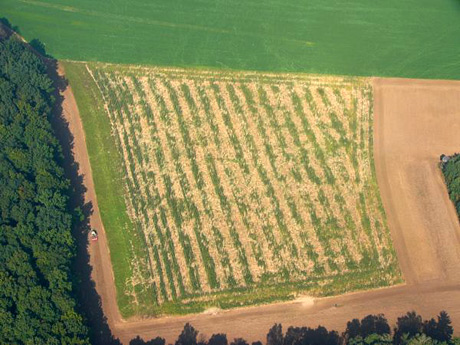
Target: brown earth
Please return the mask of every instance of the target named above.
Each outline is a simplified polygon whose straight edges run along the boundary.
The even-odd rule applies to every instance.
[[[83,183],[86,188],[85,197],[85,203],[90,203],[92,207],[92,212],[90,218],[90,227],[98,230],[98,242],[90,242],[89,250],[90,258],[90,264],[92,268],[92,275],[97,290],[101,297],[104,313],[108,321],[110,327],[113,329],[115,325],[114,321],[121,321],[121,316],[115,302],[116,292],[114,282],[114,277],[110,260],[110,253],[98,206],[86,144],[85,136],[76,101],[73,94],[71,87],[67,86],[61,93],[62,99],[62,112],[63,118],[67,121],[68,129],[73,137],[72,146],[73,160],[78,163],[79,175],[83,177]],[[59,64],[58,70],[59,76],[64,76],[64,68]],[[114,304],[110,302],[112,297]]]
[[[454,207],[449,199],[442,175],[438,166],[441,153],[450,154],[460,150],[460,82],[440,81],[422,81],[395,79],[381,79],[374,82],[375,112],[375,159],[378,181],[398,257],[406,282],[410,285],[422,284],[428,281],[458,281],[460,277],[459,263],[460,259],[460,232],[458,220]]]
[[[286,327],[290,325],[322,325],[342,331],[347,320],[373,313],[384,313],[392,323],[396,317],[410,310],[415,310],[425,317],[433,316],[443,309],[449,311],[456,329],[460,333],[460,228],[454,208],[448,198],[446,188],[437,165],[441,153],[460,152],[460,82],[450,81],[429,81],[394,79],[374,79],[375,100],[374,152],[378,180],[385,209],[402,271],[407,284],[389,288],[355,293],[329,298],[320,298],[311,303],[309,299],[303,298],[297,301],[225,311],[213,311],[208,313],[178,317],[123,321],[118,311],[113,276],[105,234],[99,213],[86,146],[84,133],[77,106],[70,87],[63,92],[63,112],[74,138],[73,153],[87,188],[86,201],[94,204],[90,224],[99,230],[99,241],[90,245],[90,262],[93,268],[92,276],[102,300],[102,306],[113,334],[126,344],[138,335],[147,340],[157,336],[165,337],[168,342],[173,342],[187,321],[207,336],[219,332],[227,333],[229,338],[243,337],[250,341],[264,340],[269,327],[279,321]]]

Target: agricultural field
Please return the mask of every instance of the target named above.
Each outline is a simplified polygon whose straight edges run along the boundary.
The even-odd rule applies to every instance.
[[[268,0],[260,1],[222,0],[109,0],[1,0],[0,5],[0,17],[6,17],[28,41],[39,37],[50,54],[59,59],[183,67],[209,67],[221,69],[300,72],[357,76],[386,76],[419,78],[460,79],[460,28],[459,22],[460,4],[459,0],[391,0],[381,1],[361,0],[347,1],[325,0]]]
[[[153,68],[95,63],[68,63],[64,65],[78,102],[85,129],[100,209],[108,237],[117,289],[119,306],[123,316],[171,314],[197,312],[213,307],[227,308],[289,299],[304,295],[328,295],[361,289],[391,285],[402,281],[381,201],[373,167],[372,142],[373,101],[372,88],[369,79],[246,72],[220,72],[205,70]]]

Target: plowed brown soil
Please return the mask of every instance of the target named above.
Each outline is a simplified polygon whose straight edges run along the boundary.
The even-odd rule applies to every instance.
[[[460,247],[459,243],[460,229],[453,205],[449,199],[438,164],[441,153],[450,154],[460,150],[460,83],[444,81],[421,81],[394,79],[375,80],[375,161],[379,185],[398,257],[407,284],[422,284],[428,280],[441,281],[459,280]]]
[[[460,331],[460,228],[454,209],[447,196],[447,192],[437,165],[440,153],[460,152],[460,82],[448,81],[428,81],[393,79],[375,79],[374,84],[375,111],[374,150],[378,180],[385,209],[400,263],[407,284],[402,286],[319,299],[312,303],[305,303],[305,298],[293,302],[178,317],[123,321],[118,311],[108,248],[97,205],[82,124],[75,101],[70,88],[65,89],[63,109],[74,137],[74,154],[88,191],[85,197],[95,205],[90,223],[99,230],[99,241],[91,245],[90,250],[93,277],[102,300],[102,305],[113,333],[126,344],[138,334],[146,340],[156,336],[166,337],[167,342],[173,342],[186,322],[190,322],[206,336],[219,332],[227,333],[229,338],[240,336],[250,341],[264,339],[269,328],[275,322],[281,322],[286,327],[290,325],[322,325],[342,331],[347,320],[373,313],[385,313],[391,322],[398,316],[409,310],[416,310],[425,317],[432,317],[443,308],[450,313],[455,327]]]

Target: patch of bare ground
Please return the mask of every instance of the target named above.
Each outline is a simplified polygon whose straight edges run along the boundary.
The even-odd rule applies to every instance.
[[[460,144],[460,83],[445,81],[424,81],[392,79],[377,79],[374,85],[375,111],[375,162],[378,180],[382,197],[400,264],[407,283],[417,285],[431,280],[438,281],[457,281],[460,277],[460,248],[459,244],[460,232],[458,219],[453,206],[449,199],[443,179],[438,166],[440,155],[459,151]]]

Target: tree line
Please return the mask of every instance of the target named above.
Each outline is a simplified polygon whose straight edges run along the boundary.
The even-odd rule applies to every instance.
[[[441,166],[449,193],[450,199],[452,200],[460,219],[460,154],[456,154],[452,156],[446,163],[442,163]]]
[[[410,312],[398,318],[393,331],[383,314],[369,315],[360,320],[354,319],[348,322],[345,330],[341,335],[336,331],[330,331],[320,325],[316,328],[304,327],[289,327],[284,334],[282,324],[276,324],[268,331],[265,342],[266,345],[382,345],[386,344],[407,345],[441,345],[460,344],[459,339],[453,339],[453,329],[449,315],[442,310],[436,319],[424,320],[415,312]],[[257,341],[250,344],[242,338],[238,338],[228,341],[226,334],[214,334],[207,340],[191,325],[187,323],[175,342],[175,345],[262,345],[262,341]],[[147,342],[138,337],[131,341],[129,345],[165,345],[165,339],[158,337]]]
[[[50,121],[54,102],[52,81],[47,74],[45,63],[24,43],[13,37],[1,36],[0,41],[0,344],[89,344],[88,330],[81,315],[77,311],[77,304],[73,294],[70,266],[75,254],[75,244],[71,232],[73,222],[72,213],[69,209],[69,183],[63,174],[61,148],[52,130]]]

